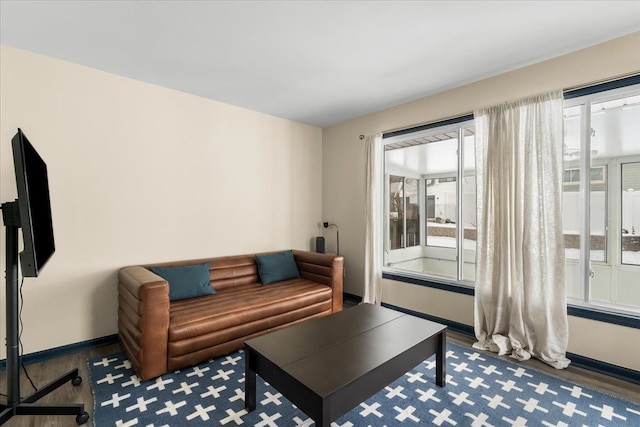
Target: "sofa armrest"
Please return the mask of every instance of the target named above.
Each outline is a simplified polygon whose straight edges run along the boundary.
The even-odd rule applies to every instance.
[[[342,256],[305,251],[293,250],[293,254],[299,271],[302,278],[330,286],[333,290],[332,303],[333,312],[338,312],[342,310],[343,298],[344,260]]]
[[[118,332],[120,342],[132,365],[141,379],[146,380],[167,372],[167,359],[169,320],[169,285],[167,281],[142,266],[132,266],[120,269],[118,275]]]

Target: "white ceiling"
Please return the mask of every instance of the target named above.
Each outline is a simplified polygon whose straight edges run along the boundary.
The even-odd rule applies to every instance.
[[[259,1],[20,1],[0,0],[0,43],[12,46],[223,102],[321,127],[326,127],[359,116],[426,96],[640,30],[640,1]]]

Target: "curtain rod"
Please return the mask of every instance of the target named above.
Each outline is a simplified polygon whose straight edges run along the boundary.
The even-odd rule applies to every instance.
[[[383,134],[383,138],[387,137],[398,132],[410,131],[413,132],[424,128],[431,127],[440,126],[447,123],[463,121],[469,120],[473,118],[473,113],[464,114],[453,116],[433,122],[425,122],[407,127],[406,126],[388,130],[379,133]],[[364,140],[366,136],[365,134],[360,134],[359,137],[360,140]]]
[[[630,73],[626,74],[622,74],[617,76],[599,80],[593,81],[589,83],[585,83],[569,87],[563,89],[563,92],[569,92],[582,89],[588,88],[590,87],[608,83],[615,81],[633,77],[640,76],[640,71]]]
[[[564,99],[571,99],[587,95],[634,85],[640,84],[640,74],[632,74],[634,75],[629,75],[615,79],[610,79],[601,82],[583,86],[573,89],[565,89],[563,92]]]
[[[453,116],[433,122],[429,122],[387,130],[382,132],[383,138],[404,133],[409,133],[426,128],[444,125],[462,119],[468,120],[474,117],[472,113],[468,113],[455,116]],[[632,72],[634,73],[622,74],[617,76],[569,87],[562,89],[564,95],[570,92],[576,92],[602,85],[606,85],[615,82],[628,79],[632,80],[637,78],[640,79],[640,72]],[[358,139],[363,140],[366,135],[360,135]],[[635,85],[635,82],[630,83]]]

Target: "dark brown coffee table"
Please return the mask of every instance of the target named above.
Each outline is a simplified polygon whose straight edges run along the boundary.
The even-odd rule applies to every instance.
[[[431,356],[436,353],[436,384],[444,388],[446,379],[446,326],[393,310],[373,305],[363,304],[328,316],[307,321],[245,342],[245,408],[250,412],[256,408],[256,374],[261,376],[301,410],[314,420],[317,426],[326,426]]]

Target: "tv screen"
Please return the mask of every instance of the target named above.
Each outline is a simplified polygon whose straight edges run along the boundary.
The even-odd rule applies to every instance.
[[[37,277],[41,269],[55,251],[48,181],[47,168],[46,164],[21,130],[20,128],[12,140],[13,153],[18,195],[18,205],[24,245],[24,250],[20,254],[21,268],[23,277]]]

